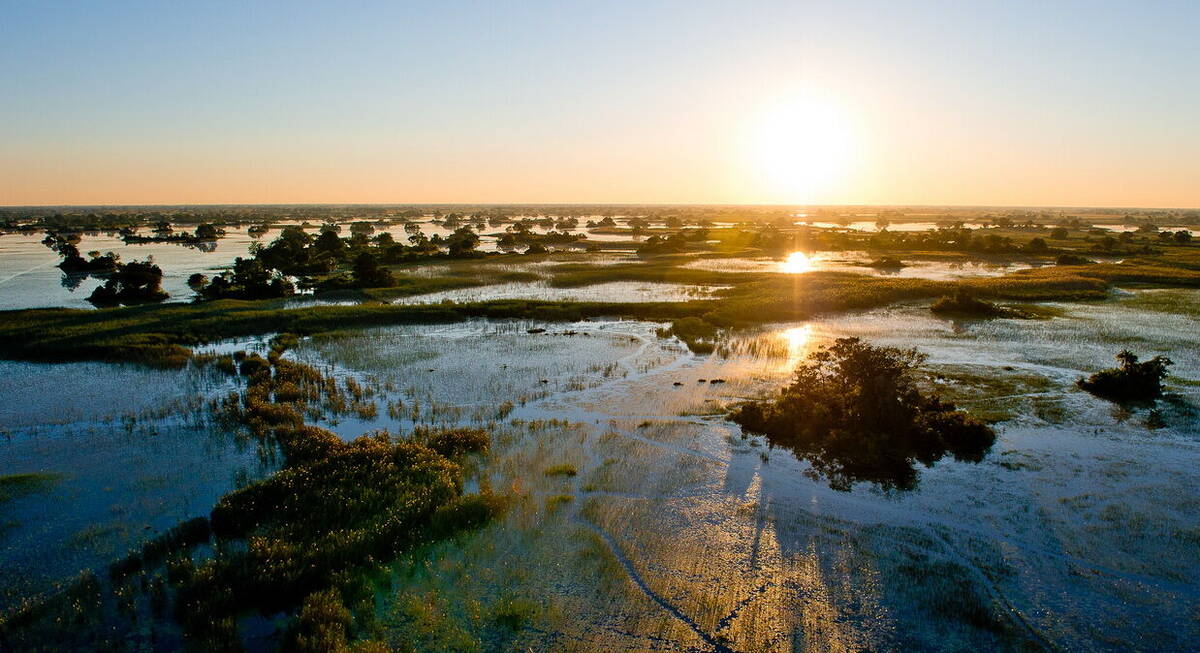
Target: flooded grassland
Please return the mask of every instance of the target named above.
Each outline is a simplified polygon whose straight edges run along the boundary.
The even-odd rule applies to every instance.
[[[594,267],[575,256],[520,263],[536,279],[445,291],[377,307],[195,309],[189,313],[100,311],[88,325],[138,334],[150,347],[204,344],[182,367],[86,362],[106,341],[76,330],[74,313],[53,318],[37,347],[57,346],[83,362],[3,362],[0,386],[0,562],[5,578],[0,607],[10,617],[40,598],[53,602],[86,569],[105,579],[111,563],[183,521],[208,515],[224,495],[286,471],[296,461],[220,411],[231,391],[247,397],[265,377],[220,371],[230,355],[311,369],[327,398],[302,404],[304,421],[346,441],[380,429],[421,439],[431,429],[482,428],[491,438],[487,452],[462,461],[462,492],[504,498],[505,511],[451,537],[422,540],[347,574],[362,574],[371,601],[350,602],[348,636],[404,650],[850,651],[869,650],[1188,650],[1200,634],[1199,430],[1200,357],[1194,345],[1200,291],[1185,287],[1150,288],[1120,263],[1099,263],[1068,282],[1028,260],[948,262],[907,256],[899,279],[860,265],[877,254],[797,257],[737,252],[641,262],[608,252]],[[919,384],[991,424],[998,437],[981,461],[916,462],[913,489],[886,489],[867,479],[839,488],[807,456],[775,446],[726,419],[731,408],[775,393],[810,354],[844,336],[926,353]],[[1123,349],[1172,358],[1164,397],[1153,404],[1117,404],[1083,392],[1074,381],[1113,364],[1112,355]],[[170,649],[182,643],[170,610],[155,612],[135,590],[128,609],[75,627],[119,633],[117,648]],[[940,318],[928,309],[934,298],[963,282],[1037,318]],[[307,622],[286,611],[242,614],[236,624],[240,645],[259,651],[285,645]],[[826,301],[847,282],[871,291],[833,310],[780,310],[779,301]],[[34,647],[54,648],[35,620],[6,626],[6,636]],[[1029,288],[1086,291],[1088,302],[1069,296],[1026,303]],[[213,320],[214,338],[190,332],[196,320]],[[144,582],[154,587],[174,571],[146,569]],[[200,562],[227,546],[219,542],[190,554]],[[284,330],[303,334],[285,348],[271,338]],[[756,307],[758,313],[731,327],[723,320]],[[685,333],[689,315],[714,328]],[[571,300],[600,304],[580,314]]]

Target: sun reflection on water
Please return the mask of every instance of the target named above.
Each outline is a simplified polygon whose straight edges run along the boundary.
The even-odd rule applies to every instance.
[[[814,270],[813,262],[809,255],[803,252],[793,252],[782,262],[780,268],[781,272],[792,274],[804,273]]]
[[[788,349],[787,359],[781,368],[786,371],[791,371],[801,361],[806,357],[809,352],[812,329],[811,324],[787,329],[779,333],[779,337],[785,341]]]

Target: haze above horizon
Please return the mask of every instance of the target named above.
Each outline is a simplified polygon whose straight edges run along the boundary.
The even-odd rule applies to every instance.
[[[1200,130],[1195,119],[1200,101],[1200,4],[1183,2],[876,2],[837,5],[807,2],[562,4],[558,3],[364,3],[350,9],[331,3],[8,3],[0,13],[0,149],[0,205],[367,204],[728,204],[1192,208],[1200,205]]]

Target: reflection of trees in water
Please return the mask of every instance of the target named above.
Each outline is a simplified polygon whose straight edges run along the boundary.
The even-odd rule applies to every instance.
[[[64,272],[61,277],[61,283],[62,287],[72,292],[78,289],[81,285],[90,275],[86,273],[68,273]]]
[[[935,397],[923,395],[916,387],[914,376],[925,356],[916,351],[874,346],[856,338],[843,338],[811,355],[809,362],[797,367],[795,381],[772,400],[744,404],[730,416],[747,431],[765,435],[769,443],[789,450],[811,464],[810,476],[826,480],[833,489],[848,490],[857,482],[870,482],[886,490],[912,490],[918,483],[917,463],[929,466],[949,455],[960,461],[979,462],[995,441],[993,429]]]

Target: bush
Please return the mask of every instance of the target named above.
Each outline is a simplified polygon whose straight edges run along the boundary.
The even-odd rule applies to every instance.
[[[657,330],[657,335],[664,338],[673,336],[684,342],[693,353],[700,354],[711,353],[715,348],[715,342],[721,333],[718,327],[699,317],[684,317],[673,322],[669,328]]]
[[[98,306],[126,305],[151,302],[159,302],[168,298],[168,294],[160,288],[163,275],[161,268],[149,261],[144,262],[132,261],[126,264],[118,264],[116,269],[102,286],[97,287],[89,297],[88,301]]]
[[[577,468],[572,464],[561,464],[547,467],[543,473],[547,476],[565,476],[572,477],[577,474]]]
[[[1120,367],[1103,370],[1092,375],[1086,379],[1078,379],[1077,384],[1081,389],[1103,398],[1116,401],[1147,401],[1156,399],[1163,394],[1162,381],[1167,374],[1166,368],[1174,363],[1168,358],[1159,355],[1145,362],[1138,362],[1138,357],[1127,349],[1116,355]]]
[[[1071,254],[1062,254],[1057,257],[1056,262],[1057,265],[1082,265],[1091,264],[1095,262],[1082,256]]]
[[[470,453],[485,453],[490,445],[490,435],[483,429],[459,428],[434,431],[423,435],[425,444],[438,453],[448,458],[455,459]]]
[[[936,314],[986,318],[993,317],[1020,317],[1024,315],[1018,311],[1002,307],[990,302],[974,298],[966,289],[959,288],[953,296],[943,296],[931,306],[931,311]]]
[[[873,346],[856,338],[842,338],[812,354],[809,362],[797,367],[794,382],[773,399],[740,405],[729,417],[748,431],[766,435],[770,445],[787,447],[810,462],[815,474],[826,477],[833,488],[846,491],[857,481],[870,481],[886,489],[911,489],[917,484],[916,462],[929,466],[949,454],[958,460],[978,462],[996,440],[994,430],[935,396],[926,396],[916,388],[915,373],[926,357],[915,350]]]

